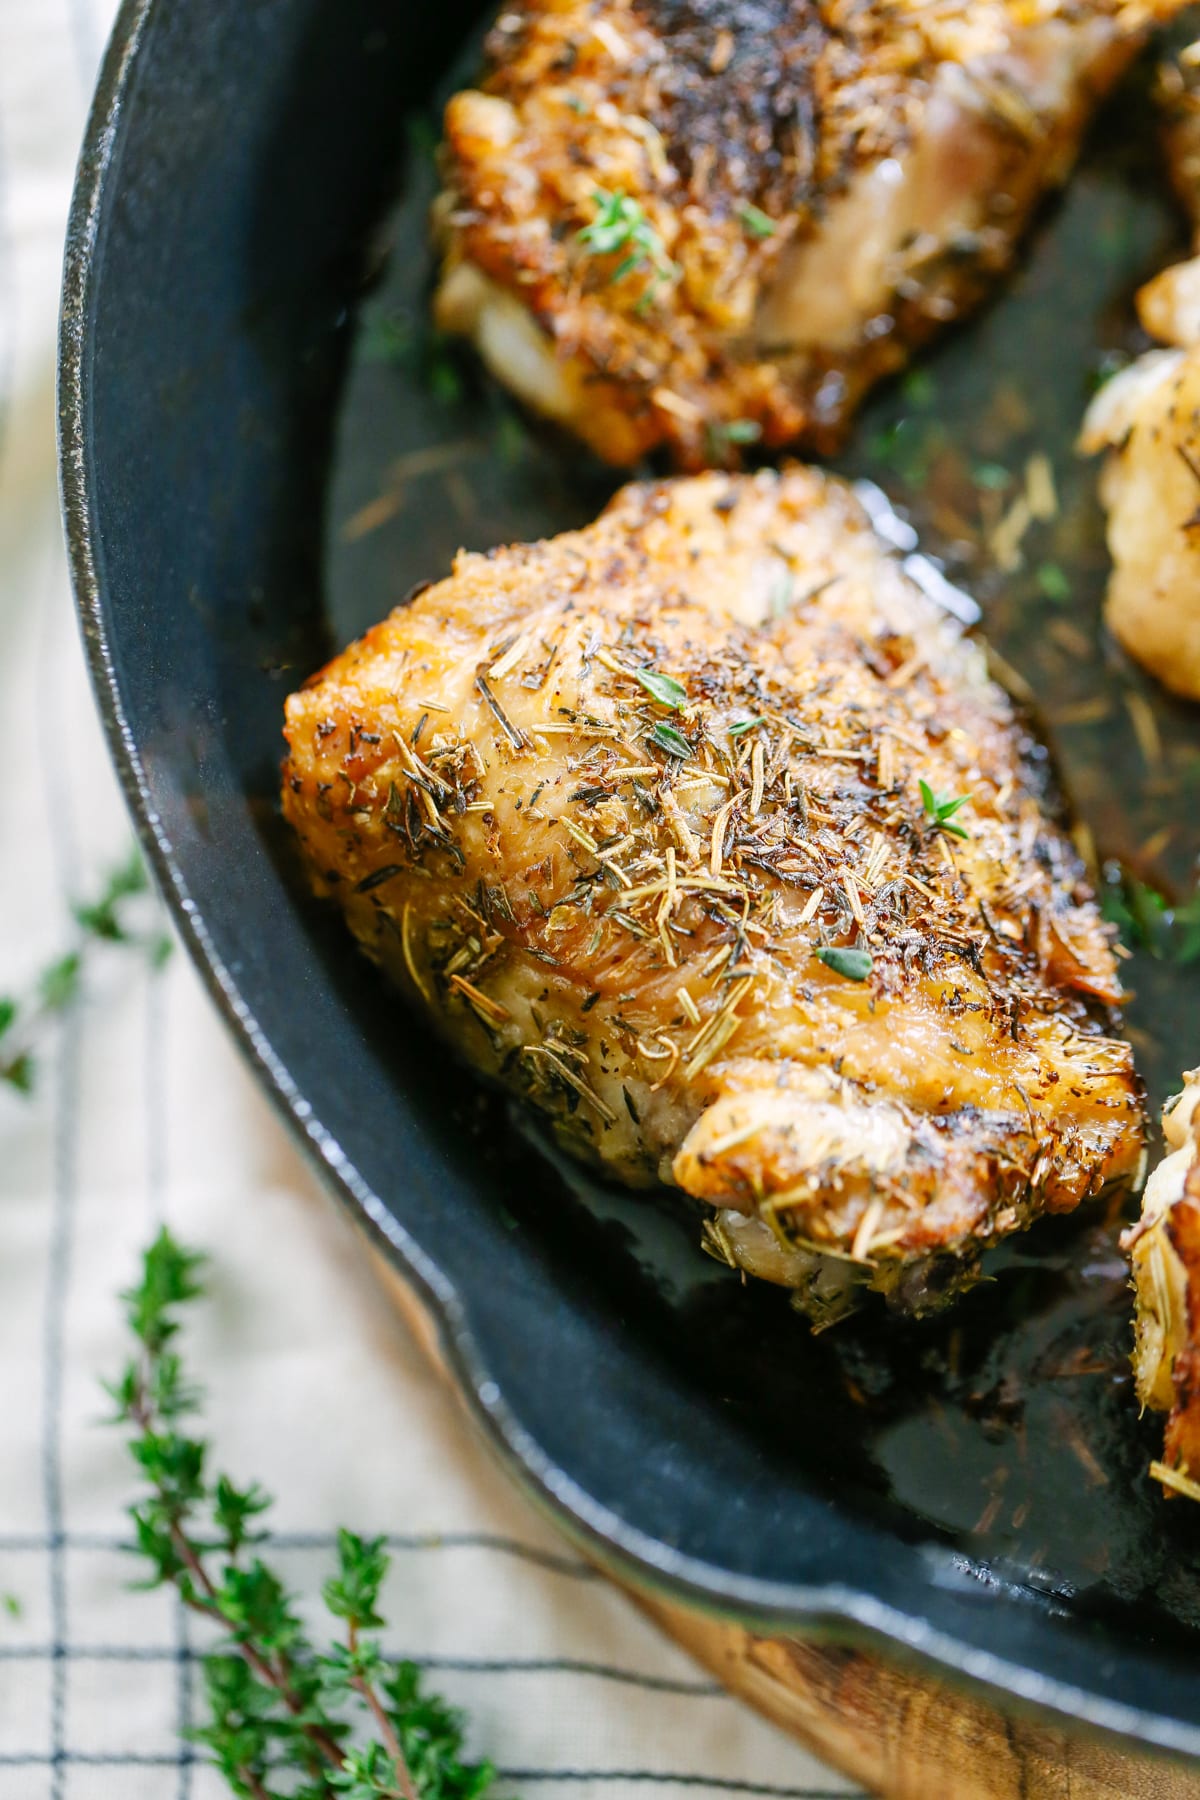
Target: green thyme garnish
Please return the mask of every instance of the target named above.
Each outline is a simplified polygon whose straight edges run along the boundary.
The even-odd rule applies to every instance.
[[[735,419],[728,421],[711,421],[708,428],[713,437],[718,441],[733,445],[745,445],[758,442],[762,435],[762,427],[758,422],[750,419]]]
[[[932,376],[927,369],[918,367],[908,370],[901,383],[901,393],[906,402],[919,408],[926,408],[933,404],[936,394],[935,384]]]
[[[1189,901],[1175,909],[1173,920],[1176,930],[1182,928],[1183,936],[1176,949],[1175,960],[1184,964],[1200,961],[1200,889]]]
[[[160,929],[144,929],[130,914],[149,890],[149,880],[140,855],[135,849],[124,863],[114,870],[96,899],[74,905],[72,911],[77,930],[75,945],[52,960],[38,975],[24,998],[0,994],[0,1084],[26,1095],[34,1088],[39,1040],[52,1019],[68,1012],[81,995],[88,957],[100,944],[131,948],[143,954],[155,969],[170,955],[171,941]]]
[[[693,746],[674,726],[660,721],[649,735],[648,741],[669,755],[682,760],[690,759],[693,754]]]
[[[741,223],[748,235],[760,240],[772,237],[777,229],[775,222],[764,212],[754,204],[746,204],[741,209],[738,216]]]
[[[634,670],[635,678],[657,703],[673,710],[681,710],[687,706],[687,691],[677,679],[649,668]]]
[[[1071,586],[1069,578],[1061,565],[1053,562],[1045,562],[1038,567],[1036,574],[1037,585],[1041,593],[1053,603],[1064,603],[1071,598]]]
[[[866,981],[873,969],[873,955],[867,950],[859,948],[831,946],[814,947],[814,956],[834,972],[848,979],[858,982]]]
[[[761,715],[737,720],[727,728],[731,737],[740,737],[755,727],[766,722],[765,718]]]
[[[592,197],[599,210],[595,219],[577,232],[577,243],[597,256],[626,254],[609,278],[613,284],[639,269],[650,268],[655,276],[655,286],[664,281],[674,281],[680,272],[668,256],[660,235],[647,218],[640,204],[620,190],[611,195],[596,189]]]
[[[131,1358],[117,1380],[105,1386],[115,1405],[114,1423],[130,1429],[129,1452],[147,1491],[129,1508],[137,1551],[150,1567],[146,1587],[173,1587],[184,1607],[216,1633],[216,1644],[201,1657],[205,1721],[192,1732],[233,1794],[249,1800],[272,1800],[285,1795],[319,1800],[483,1800],[495,1776],[491,1764],[463,1761],[463,1720],[438,1697],[424,1692],[418,1667],[387,1655],[382,1646],[381,1590],[390,1565],[384,1540],[338,1531],[336,1566],[321,1590],[327,1622],[320,1639],[309,1629],[295,1595],[258,1551],[271,1498],[255,1483],[241,1485],[211,1469],[210,1443],[187,1426],[201,1408],[201,1396],[186,1374],[176,1346],[184,1305],[200,1296],[203,1257],[181,1246],[164,1230],[144,1254],[140,1283],[123,1296],[133,1342]]]
[[[762,436],[762,427],[756,420],[740,418],[731,420],[707,420],[704,429],[707,456],[709,461],[716,464],[732,461],[731,452],[742,446],[747,446],[758,442]]]
[[[1008,486],[1013,479],[1010,471],[1002,465],[992,462],[985,462],[976,466],[972,473],[975,486],[989,490],[999,490]]]
[[[1117,926],[1121,938],[1127,948],[1144,951],[1158,960],[1185,965],[1200,961],[1200,888],[1186,901],[1174,907],[1162,893],[1129,873],[1118,871],[1108,882],[1102,896],[1101,909],[1104,918]]]
[[[948,797],[938,796],[924,780],[919,780],[919,786],[925,814],[935,830],[941,830],[963,840],[968,840],[970,835],[966,829],[954,822],[954,816],[970,801],[970,796]]]

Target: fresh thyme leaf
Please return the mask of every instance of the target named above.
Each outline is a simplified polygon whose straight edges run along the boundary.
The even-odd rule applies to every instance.
[[[1118,870],[1110,881],[1102,898],[1101,909],[1104,918],[1117,926],[1122,939],[1128,948],[1145,950],[1159,960],[1169,955],[1170,921],[1168,903],[1163,895],[1135,877]]]
[[[7,1038],[6,1056],[0,1057],[0,1083],[23,1095],[31,1092],[35,1082],[38,1038],[50,1018],[67,1012],[80,997],[88,957],[98,944],[132,947],[144,952],[153,968],[160,968],[171,952],[171,939],[161,932],[148,935],[139,926],[136,902],[149,891],[149,879],[136,847],[123,864],[113,871],[96,899],[73,906],[76,943],[45,966],[22,998],[0,997],[0,1038]]]
[[[1071,598],[1071,584],[1069,578],[1061,565],[1053,562],[1045,562],[1039,566],[1036,572],[1037,585],[1041,593],[1053,603],[1063,603]]]
[[[647,740],[668,754],[682,760],[690,759],[693,754],[693,746],[676,728],[664,722],[658,722]]]
[[[935,829],[941,830],[964,840],[970,839],[966,828],[952,821],[962,807],[969,803],[970,796],[948,797],[938,796],[922,778],[919,784],[925,815]]]
[[[745,445],[758,442],[762,435],[762,427],[757,421],[746,419],[734,419],[729,421],[714,421],[710,428],[718,437],[728,444]]]
[[[77,950],[69,953],[47,967],[40,977],[38,987],[42,1003],[49,1011],[59,1011],[69,1005],[78,995],[82,965],[82,956]]]
[[[411,1663],[390,1661],[375,1634],[385,1628],[379,1600],[389,1564],[382,1540],[339,1531],[336,1569],[322,1591],[337,1636],[322,1644],[303,1624],[299,1602],[269,1563],[246,1548],[264,1535],[253,1528],[272,1503],[262,1489],[210,1472],[211,1449],[205,1438],[180,1432],[176,1420],[200,1403],[174,1348],[184,1306],[202,1294],[200,1275],[206,1260],[162,1231],[143,1255],[140,1281],[123,1296],[135,1354],[116,1380],[106,1384],[120,1422],[133,1429],[129,1451],[148,1488],[130,1509],[136,1545],[150,1569],[143,1587],[173,1586],[185,1606],[217,1629],[217,1646],[201,1660],[208,1719],[188,1735],[206,1750],[233,1794],[253,1800],[334,1800],[481,1800],[495,1777],[491,1764],[464,1762],[462,1719],[435,1696],[424,1693],[420,1673]]]
[[[5,1613],[10,1617],[16,1620],[21,1619],[24,1611],[23,1604],[19,1597],[11,1592],[5,1592],[2,1598],[2,1602]]]
[[[675,678],[648,668],[634,670],[635,677],[640,684],[659,704],[674,710],[681,710],[686,707],[688,698],[685,687]]]
[[[1175,960],[1186,965],[1200,960],[1200,889],[1189,901],[1174,910],[1174,925],[1177,931],[1182,927],[1182,936],[1175,953]]]
[[[766,213],[753,204],[746,204],[739,211],[739,220],[748,234],[756,239],[763,240],[772,237],[777,229],[776,224]]]
[[[904,399],[908,404],[921,408],[931,406],[935,398],[936,391],[934,380],[928,370],[919,367],[910,369],[901,382],[901,392]]]
[[[34,1088],[35,1066],[31,1053],[23,1052],[10,1060],[0,1065],[0,1080],[21,1094],[28,1095]]]
[[[75,919],[85,933],[104,940],[114,942],[128,942],[128,931],[121,914],[121,903],[130,897],[144,893],[148,886],[148,877],[139,852],[135,848],[125,863],[114,871],[100,897],[94,902],[76,905],[73,909]]]
[[[818,946],[813,950],[816,958],[836,973],[848,979],[863,983],[868,978],[873,968],[873,956],[869,951],[859,948],[831,946]]]
[[[762,435],[762,427],[757,421],[749,419],[717,420],[706,420],[704,431],[708,459],[714,463],[733,462],[731,452],[738,448],[758,442]]]
[[[727,728],[731,737],[739,737],[757,726],[766,722],[762,715],[737,720]]]
[[[778,575],[773,585],[769,598],[769,613],[772,618],[782,618],[791,608],[795,595],[795,583],[792,570],[784,568]]]
[[[978,464],[973,471],[973,479],[976,486],[990,490],[998,490],[1008,486],[1012,479],[1011,473],[1005,466],[992,462]]]

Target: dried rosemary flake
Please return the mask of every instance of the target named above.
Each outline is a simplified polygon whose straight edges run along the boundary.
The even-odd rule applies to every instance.
[[[604,1122],[611,1125],[616,1123],[616,1116],[585,1079],[581,1077],[548,1046],[538,1046],[526,1044],[522,1046],[522,1055],[544,1058],[563,1081],[575,1091],[594,1109]]]
[[[559,818],[559,823],[572,839],[594,857],[599,857],[599,847],[595,839],[586,830],[579,826],[571,819],[564,815]]]
[[[876,1194],[869,1203],[857,1227],[851,1248],[851,1256],[855,1262],[868,1262],[875,1231],[884,1211],[884,1204],[882,1198]]]
[[[703,1046],[691,1059],[684,1069],[684,1080],[693,1080],[721,1050],[741,1025],[743,1019],[729,1011],[719,1014],[720,1023],[716,1030]]]
[[[530,638],[528,633],[519,633],[507,650],[503,652],[487,671],[487,676],[490,681],[501,681],[516,668],[524,658],[530,647]]]
[[[757,815],[761,809],[764,791],[765,769],[765,751],[760,739],[754,744],[751,757],[752,783],[750,810],[753,815]]]
[[[866,919],[863,911],[861,899],[854,877],[848,870],[842,870],[841,883],[850,905],[851,911],[856,923],[861,931],[865,932],[867,928]]]
[[[799,918],[799,924],[803,926],[809,924],[820,908],[825,896],[825,890],[823,886],[818,886],[810,896],[808,901]]]
[[[490,1023],[503,1023],[511,1020],[512,1014],[508,1009],[485,994],[459,973],[455,973],[450,976],[450,984],[459,991],[474,1009]]]
[[[681,984],[676,991],[676,997],[685,1015],[693,1025],[698,1026],[702,1023],[702,1016],[686,984]]]
[[[427,1004],[432,1004],[432,997],[417,967],[413,953],[410,932],[412,905],[411,901],[406,901],[402,911],[401,922],[401,944],[403,957],[409,976],[418,992]]]
[[[1200,1484],[1190,1478],[1180,1470],[1171,1468],[1159,1461],[1154,1461],[1149,1466],[1149,1474],[1154,1479],[1184,1496],[1195,1501],[1200,1501]]]

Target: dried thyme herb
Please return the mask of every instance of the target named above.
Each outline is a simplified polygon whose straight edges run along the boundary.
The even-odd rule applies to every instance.
[[[123,1295],[134,1354],[116,1381],[105,1386],[116,1407],[114,1423],[132,1428],[129,1452],[149,1491],[130,1508],[137,1549],[150,1566],[146,1587],[173,1586],[187,1608],[217,1630],[217,1646],[201,1660],[208,1720],[193,1732],[234,1794],[245,1800],[334,1800],[481,1800],[495,1777],[491,1764],[463,1761],[463,1720],[438,1697],[424,1694],[416,1665],[385,1656],[378,1635],[385,1625],[378,1603],[389,1565],[383,1541],[339,1531],[336,1568],[321,1594],[337,1634],[319,1645],[302,1624],[296,1598],[255,1549],[272,1499],[255,1483],[242,1486],[210,1468],[210,1445],[181,1425],[199,1410],[200,1396],[187,1377],[176,1346],[183,1307],[200,1296],[204,1257],[179,1245],[164,1229],[144,1254],[139,1284]]]

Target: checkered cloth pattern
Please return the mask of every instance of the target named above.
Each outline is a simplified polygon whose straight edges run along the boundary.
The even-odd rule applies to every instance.
[[[157,976],[137,957],[116,949],[99,953],[84,1002],[46,1046],[31,1099],[0,1091],[0,1599],[0,1800],[212,1800],[225,1790],[185,1737],[197,1714],[197,1635],[171,1594],[130,1591],[137,1567],[125,1544],[131,1474],[119,1435],[104,1427],[97,1376],[120,1365],[124,1349],[116,1296],[159,1220],[213,1254],[210,1301],[197,1311],[186,1349],[207,1380],[210,1422],[225,1466],[279,1495],[273,1553],[302,1592],[317,1593],[338,1522],[389,1533],[395,1559],[386,1605],[396,1651],[414,1656],[471,1716],[474,1747],[503,1766],[504,1792],[551,1800],[632,1800],[656,1790],[805,1797],[848,1794],[851,1788],[717,1689],[529,1512],[492,1466],[375,1284],[351,1228],[322,1194],[254,1088],[181,954]],[[9,776],[0,786],[0,991],[20,986],[63,945],[71,899],[94,887],[129,847],[130,833],[100,739],[71,612],[54,477],[54,335],[61,246],[76,149],[112,8],[108,0],[0,0],[0,707]]]

